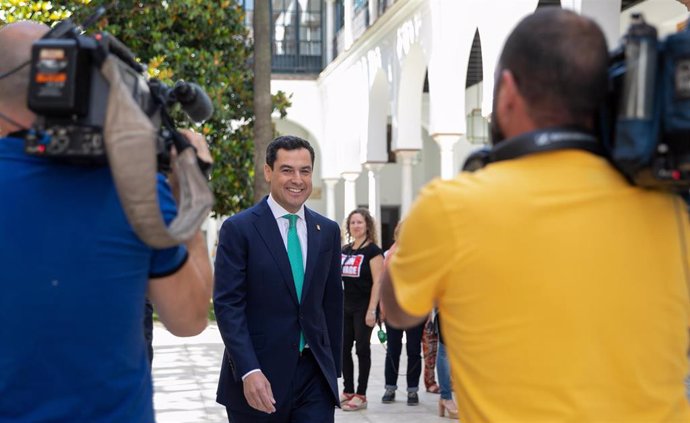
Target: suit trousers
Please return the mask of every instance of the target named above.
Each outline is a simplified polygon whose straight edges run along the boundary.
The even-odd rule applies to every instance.
[[[252,413],[242,413],[226,408],[229,423],[308,423],[315,422],[334,423],[335,406],[332,393],[324,375],[310,349],[306,347],[299,360],[288,401],[272,415],[260,412]]]

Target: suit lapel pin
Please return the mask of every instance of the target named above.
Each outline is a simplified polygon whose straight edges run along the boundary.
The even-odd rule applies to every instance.
[[[316,224],[316,227],[317,231],[320,231],[321,229],[319,224]]]

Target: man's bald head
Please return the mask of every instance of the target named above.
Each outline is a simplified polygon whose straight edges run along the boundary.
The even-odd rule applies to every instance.
[[[29,21],[23,21],[3,26],[0,30],[0,75],[10,71],[30,60],[31,56],[31,47],[34,42],[44,36],[50,30],[46,25]],[[5,78],[0,79],[0,112],[10,114],[13,119],[25,124],[27,116],[31,114],[26,105],[29,80],[29,65],[19,71]],[[6,122],[0,121],[0,126],[7,126]]]

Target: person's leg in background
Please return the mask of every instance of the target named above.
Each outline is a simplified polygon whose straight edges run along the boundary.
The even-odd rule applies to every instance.
[[[341,403],[348,401],[354,396],[354,365],[352,355],[352,349],[355,341],[354,322],[354,312],[346,305],[344,309],[343,339],[342,370],[344,388],[343,393],[340,398]]]
[[[438,335],[435,331],[431,318],[425,325],[423,334],[422,342],[424,361],[424,382],[427,392],[434,393],[439,393],[439,387],[436,382],[435,374],[438,342]]]
[[[420,325],[406,330],[407,373],[407,405],[419,405],[418,393],[420,376],[422,371],[421,354],[421,343],[425,324]]]
[[[371,367],[371,349],[370,347],[371,335],[373,328],[366,325],[365,321],[368,304],[367,304],[356,312],[354,317],[355,339],[355,349],[358,359],[358,367],[359,371],[358,378],[358,384],[356,393],[363,396],[366,396],[369,375]]]
[[[367,404],[366,394],[371,364],[371,358],[370,339],[373,328],[366,325],[365,320],[368,306],[368,302],[363,304],[354,311],[352,322],[354,329],[355,349],[358,360],[358,384],[354,397],[343,405],[343,411],[354,411],[366,408]]]
[[[400,358],[402,347],[402,340],[403,330],[394,328],[387,324],[386,323],[387,341],[387,345],[385,363],[384,369],[385,373],[385,391],[381,401],[384,403],[391,403],[395,401],[395,392],[397,389],[397,383]]]
[[[446,349],[443,343],[439,342],[438,346],[437,363],[438,378],[440,389],[440,393],[441,397],[439,401],[439,416],[443,417],[447,411],[450,418],[458,418],[458,413],[457,406],[453,398],[450,367],[447,354]]]

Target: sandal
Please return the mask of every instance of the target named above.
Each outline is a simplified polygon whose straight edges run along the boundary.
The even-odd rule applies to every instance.
[[[433,383],[426,388],[426,392],[436,394],[440,393],[440,387],[435,383]]]
[[[444,418],[447,411],[448,417],[452,419],[458,419],[458,410],[455,403],[451,398],[450,400],[440,399],[438,407],[439,411],[439,416]]]
[[[346,403],[352,399],[355,395],[354,393],[346,393],[344,392],[340,394],[340,401],[341,407]]]
[[[363,409],[366,409],[368,404],[365,396],[357,394],[355,394],[353,398],[347,402],[342,405],[343,411],[355,411]]]

